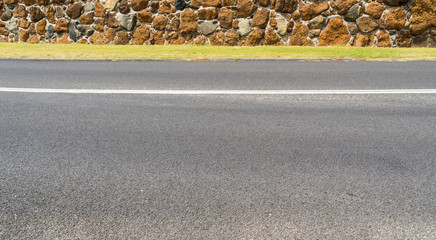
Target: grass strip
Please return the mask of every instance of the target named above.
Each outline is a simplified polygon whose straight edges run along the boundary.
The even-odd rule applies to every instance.
[[[335,47],[309,47],[287,46],[232,47],[210,46],[182,45],[145,46],[125,45],[89,45],[73,44],[69,45],[55,44],[36,44],[14,43],[0,43],[0,58],[25,58],[48,59],[189,59],[193,60],[210,59],[221,59],[229,58],[233,59],[256,58],[284,58],[307,59],[348,59],[371,60],[395,60],[399,61],[416,60],[436,60],[436,48],[385,48]]]

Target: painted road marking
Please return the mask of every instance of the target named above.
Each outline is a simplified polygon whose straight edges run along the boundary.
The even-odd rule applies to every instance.
[[[38,93],[58,93],[81,94],[132,94],[155,95],[324,95],[367,94],[436,94],[436,89],[388,89],[366,90],[128,90],[106,89],[60,89],[38,88],[0,88],[0,92]]]

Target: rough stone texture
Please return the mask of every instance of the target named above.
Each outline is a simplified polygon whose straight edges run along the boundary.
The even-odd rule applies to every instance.
[[[266,27],[268,23],[270,11],[264,8],[259,10],[258,10],[254,16],[253,20],[252,21],[252,25],[255,26],[262,28],[264,28]]]
[[[431,27],[436,27],[436,3],[432,0],[416,0],[411,10],[412,15],[411,20],[410,30],[412,35],[418,35],[422,33]]]
[[[248,17],[254,13],[257,9],[257,6],[250,0],[239,0],[238,3],[237,8],[238,14],[236,15],[240,18],[244,18]]]
[[[31,7],[29,8],[30,16],[30,20],[34,22],[36,22],[40,20],[45,17],[45,15],[41,10],[39,7]]]
[[[354,46],[360,47],[364,47],[371,46],[373,44],[374,40],[374,35],[372,34],[360,34],[360,33],[356,35],[354,42]]]
[[[74,4],[69,6],[66,11],[66,13],[71,19],[75,19],[79,17],[81,14],[83,6],[81,2],[78,2]]]
[[[363,16],[359,18],[358,18],[356,22],[359,28],[362,32],[366,33],[370,32],[374,30],[379,26],[377,22],[377,21],[372,18],[368,16]]]
[[[275,30],[271,28],[268,28],[265,34],[265,45],[281,45],[281,38],[277,35]]]
[[[143,10],[137,13],[137,16],[138,20],[144,23],[151,23],[153,20],[153,16],[151,12],[149,11],[151,10],[146,9],[144,10]]]
[[[325,30],[321,33],[318,39],[320,44],[318,45],[323,46],[346,45],[350,39],[352,37],[351,36],[347,30],[346,26],[345,26],[341,17],[336,17],[332,19],[331,19]]]
[[[195,33],[197,30],[197,16],[193,10],[187,9],[188,10],[184,10],[181,15],[181,21],[179,31],[182,33]]]
[[[300,14],[302,19],[305,20],[309,20],[313,18],[329,8],[328,4],[325,0],[324,2],[315,2],[309,5],[310,4],[300,4]]]
[[[136,21],[136,14],[128,14],[126,15],[122,14],[118,14],[117,16],[116,14],[116,19],[119,25],[126,29],[130,31],[131,30],[135,27]]]
[[[383,3],[390,6],[398,6],[402,4],[406,3],[410,0],[383,0]]]
[[[384,31],[379,31],[377,34],[378,41],[377,42],[377,46],[380,47],[391,47],[390,37],[388,32],[383,30]]]
[[[89,39],[92,44],[101,45],[106,44],[105,38],[103,34],[98,32],[95,32],[91,37],[90,39]]]
[[[147,25],[141,24],[134,32],[133,37],[132,44],[137,45],[143,45],[144,43],[150,39],[150,27],[146,26]]]
[[[314,44],[311,40],[307,39],[308,33],[309,31],[306,25],[305,25],[300,22],[298,22],[295,27],[291,34],[289,41],[289,45],[304,46],[313,46]]]
[[[247,46],[256,46],[260,44],[265,35],[263,30],[258,29],[254,29],[248,36],[246,40],[242,43],[242,45]]]
[[[121,32],[117,32],[115,39],[115,45],[124,45],[129,44],[130,39],[131,37],[131,33],[129,32],[119,31]]]
[[[155,29],[160,30],[165,30],[166,26],[169,22],[169,20],[166,16],[162,15],[157,15],[159,16],[156,16],[152,23],[152,27]]]
[[[202,0],[202,6],[205,7],[220,7],[222,5],[222,1],[220,0]]]
[[[118,28],[119,26],[118,22],[115,17],[116,15],[116,13],[112,13],[108,12],[105,19],[105,25],[109,27],[110,28]]]
[[[57,20],[56,23],[54,30],[57,33],[68,32],[68,21],[65,19],[59,19],[61,20]]]
[[[120,13],[125,14],[129,13],[130,11],[129,3],[128,0],[121,0],[118,4],[118,9]]]
[[[238,24],[239,29],[238,31],[241,36],[245,36],[249,34],[251,31],[251,24],[249,20],[247,19],[242,19],[244,20],[240,20]]]
[[[368,4],[365,10],[365,13],[371,16],[376,19],[380,18],[382,16],[383,12],[386,8],[384,6],[377,2],[372,2]]]
[[[109,11],[113,11],[114,10],[117,3],[117,0],[106,0],[105,5],[105,9]]]
[[[82,24],[92,24],[94,21],[94,13],[92,12],[85,14],[80,17],[79,22]]]
[[[288,25],[288,23],[285,17],[284,18],[281,14],[277,14],[276,16],[277,26],[277,33],[283,36],[284,35],[287,33]]]
[[[406,12],[404,9],[400,8],[395,8],[397,9],[390,10],[387,14],[386,21],[385,19],[386,25],[386,29],[390,30],[394,29],[398,30],[402,29],[406,21]]]
[[[37,23],[36,26],[36,32],[40,35],[44,35],[46,33],[46,29],[47,21],[44,19],[43,19]]]
[[[353,23],[347,23],[347,28],[350,34],[352,35],[356,35],[359,31],[357,24]]]
[[[65,34],[57,40],[57,44],[68,44],[72,43],[68,40],[68,34]]]
[[[198,18],[201,20],[212,20],[217,18],[218,17],[218,13],[216,9],[214,8],[205,8],[207,9],[202,9],[198,10]]]
[[[361,7],[357,4],[355,4],[349,9],[344,17],[344,20],[350,22],[352,22],[356,20],[359,15]]]
[[[218,25],[219,24],[214,24],[211,22],[204,22],[199,25],[199,28],[202,33],[202,34],[207,35],[211,34],[212,33],[217,29]]]
[[[413,42],[412,36],[409,31],[404,30],[400,30],[396,38],[398,48],[399,47],[411,47],[412,45],[412,40]]]
[[[298,0],[272,0],[271,7],[273,9],[280,12],[287,13],[291,13],[295,11],[298,7]]]
[[[239,35],[237,31],[233,29],[232,29],[228,31],[227,31],[225,36],[224,43],[225,46],[234,46],[238,45],[239,37]]]
[[[100,2],[96,2],[95,5],[95,16],[98,17],[104,17],[105,15],[105,9],[103,5]]]
[[[146,8],[147,8],[148,4],[148,0],[131,0],[131,5],[133,10],[136,11],[140,11]]]
[[[338,13],[342,15],[346,14],[346,13],[353,5],[357,3],[357,1],[355,0],[337,0],[336,5],[336,9]]]
[[[232,25],[234,13],[233,11],[229,9],[224,7],[225,8],[221,8],[220,11],[218,19],[220,23],[220,27],[222,28],[229,29],[233,26]]]
[[[26,18],[28,14],[27,15],[26,7],[23,5],[18,5],[14,8],[13,13],[13,17],[16,18]]]

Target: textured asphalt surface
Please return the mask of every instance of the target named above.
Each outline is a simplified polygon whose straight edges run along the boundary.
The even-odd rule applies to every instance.
[[[436,239],[436,94],[373,95],[243,96],[234,95],[172,96],[96,94],[0,93],[0,239]],[[169,62],[88,62],[0,61],[0,87],[135,89],[370,89],[397,88],[436,88],[436,68],[433,62]]]

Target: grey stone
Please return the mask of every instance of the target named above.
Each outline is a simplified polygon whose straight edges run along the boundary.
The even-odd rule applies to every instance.
[[[424,47],[422,48],[436,47],[436,37],[424,36],[420,35],[413,38],[413,43],[414,47]]]
[[[354,22],[359,16],[360,5],[356,4],[350,8],[344,17],[345,20],[350,22]]]
[[[349,32],[351,35],[355,35],[357,34],[359,30],[358,29],[357,24],[353,23],[347,23],[347,28]]]
[[[136,22],[136,14],[125,14],[127,15],[121,14],[117,14],[116,17],[116,19],[120,26],[121,26],[128,30],[132,30],[135,26]]]
[[[11,20],[8,25],[8,30],[10,33],[14,33],[14,34],[18,33],[19,28],[16,20]]]
[[[214,24],[211,22],[204,22],[199,25],[199,28],[203,35],[207,35],[213,33],[216,29],[218,26],[218,24]]]
[[[311,22],[310,29],[322,29],[322,28],[324,24],[325,19],[324,17],[320,15],[320,16],[315,17]]]
[[[76,24],[70,23],[68,27],[69,31],[69,37],[74,43],[76,40],[76,30],[74,25]]]
[[[283,15],[277,13],[276,15],[277,27],[277,33],[282,36],[286,34],[287,30],[287,22],[286,18],[282,16]]]
[[[59,18],[63,18],[65,15],[65,13],[62,7],[58,6],[56,6],[55,9],[55,17],[59,19]]]
[[[242,19],[240,20],[238,25],[239,29],[238,31],[241,36],[245,36],[249,34],[251,31],[251,25],[250,20],[246,19]]]
[[[45,36],[48,40],[50,38],[54,35],[55,29],[53,25],[49,25],[47,28],[47,30]]]
[[[94,28],[93,30],[92,26],[80,24],[77,27],[78,33],[79,31],[80,36],[85,36],[83,35],[90,36],[94,33]]]
[[[1,20],[5,21],[9,20],[12,16],[12,12],[9,8],[5,7],[4,10],[5,11],[0,11],[1,19]]]
[[[94,11],[95,5],[93,2],[89,2],[85,4],[83,8],[83,9],[85,13]]]

